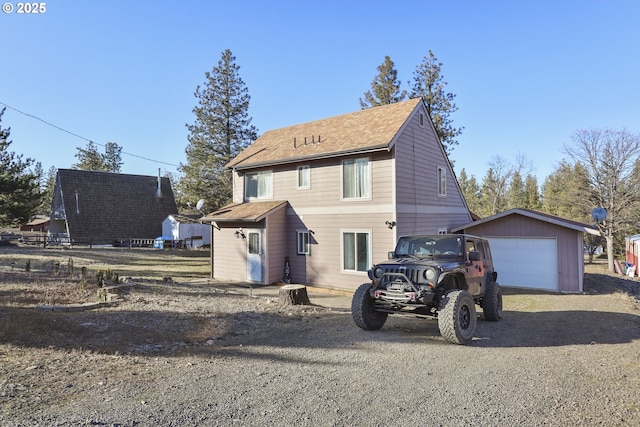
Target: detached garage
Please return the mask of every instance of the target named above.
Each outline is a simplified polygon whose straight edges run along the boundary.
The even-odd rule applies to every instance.
[[[582,292],[584,271],[583,233],[588,233],[598,235],[598,231],[590,225],[527,209],[514,209],[455,228],[451,231],[473,234],[484,237],[489,240],[499,283],[504,286],[565,292]]]

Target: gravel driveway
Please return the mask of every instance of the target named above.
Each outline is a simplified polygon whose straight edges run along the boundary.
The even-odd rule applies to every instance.
[[[640,314],[638,301],[614,287],[594,286],[593,295],[556,295],[515,292],[504,296],[505,313],[502,322],[485,322],[480,315],[476,337],[469,346],[452,345],[440,337],[436,321],[391,316],[381,331],[365,332],[356,327],[347,308],[349,296],[310,294],[311,302],[322,306],[282,306],[277,299],[253,290],[238,291],[215,283],[169,283],[141,281],[117,306],[76,313],[53,313],[15,304],[0,304],[0,426],[230,426],[294,426],[521,425],[640,425]],[[0,283],[0,297],[6,302],[14,293]]]

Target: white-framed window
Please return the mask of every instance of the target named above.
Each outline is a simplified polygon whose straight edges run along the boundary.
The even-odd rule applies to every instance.
[[[371,264],[371,232],[359,230],[341,230],[342,238],[342,270],[350,272],[367,272]]]
[[[443,167],[438,166],[437,171],[437,177],[438,195],[441,196],[446,196],[446,169]]]
[[[298,166],[297,171],[297,189],[310,189],[310,165],[301,165],[303,166]]]
[[[258,172],[245,174],[245,199],[271,199],[273,196],[273,186],[272,171],[262,171]]]
[[[297,238],[297,255],[310,255],[311,253],[310,235],[309,230],[304,229],[304,230],[296,230]]]
[[[342,161],[342,199],[371,199],[371,171],[370,162],[368,157],[352,159]]]

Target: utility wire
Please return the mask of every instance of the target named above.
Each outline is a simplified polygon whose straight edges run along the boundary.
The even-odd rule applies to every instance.
[[[104,147],[107,145],[95,142],[87,138],[67,130],[56,125],[46,121],[41,118],[29,113],[24,112],[5,103],[0,100],[0,104],[1,104],[10,109],[19,113],[37,120],[47,125],[69,134],[78,138],[86,141]],[[124,154],[144,160],[176,167],[179,167],[179,165],[152,159],[134,154],[123,151],[120,151]]]

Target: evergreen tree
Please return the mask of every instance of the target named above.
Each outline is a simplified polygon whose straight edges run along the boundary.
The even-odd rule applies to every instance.
[[[508,202],[507,209],[522,208],[527,208],[527,195],[524,182],[523,181],[519,171],[515,171],[512,176],[510,185],[507,194]]]
[[[121,167],[123,163],[121,153],[123,148],[117,144],[113,142],[107,142],[105,145],[105,151],[103,157],[103,161],[107,171],[117,173],[121,173]]]
[[[461,171],[458,179],[461,189],[464,198],[470,211],[475,214],[480,215],[481,210],[481,193],[480,188],[474,175],[468,176],[464,167]]]
[[[529,174],[525,180],[526,208],[536,210],[540,210],[541,208],[540,192],[539,191],[537,180],[533,175]]]
[[[95,143],[90,141],[85,148],[76,147],[78,151],[75,155],[79,162],[71,166],[75,169],[120,173],[122,164],[121,155],[122,147],[115,143],[109,141],[105,146],[105,153],[100,153]]]
[[[543,186],[543,202],[542,211],[576,221],[586,221],[590,216],[591,206],[589,192],[589,187],[588,174],[585,168],[579,163],[572,165],[563,160],[546,179]]]
[[[232,173],[224,168],[226,164],[257,138],[257,130],[251,123],[251,119],[248,114],[250,96],[244,82],[239,74],[240,67],[234,63],[236,59],[228,48],[222,54],[217,66],[210,72],[205,73],[206,80],[203,87],[197,86],[195,93],[197,104],[192,111],[196,116],[193,124],[187,124],[189,142],[186,149],[186,163],[179,166],[183,175],[178,184],[182,202],[194,205],[199,199],[205,199],[204,211],[212,211],[232,201]]]
[[[450,115],[459,109],[454,103],[455,95],[444,90],[448,83],[444,81],[441,71],[443,64],[439,62],[431,50],[429,50],[429,55],[424,57],[422,63],[417,66],[414,72],[413,84],[411,90],[410,98],[422,97],[426,103],[427,109],[435,128],[439,138],[445,149],[446,153],[450,156],[454,148],[458,143],[456,139],[462,132],[463,128],[457,128],[453,126],[453,122]]]
[[[56,173],[57,169],[52,165],[47,172],[43,177],[40,184],[42,197],[41,203],[38,209],[38,213],[40,214],[49,216],[51,212],[53,198],[55,187],[56,177]]]
[[[407,91],[400,89],[401,84],[397,77],[397,71],[394,67],[394,63],[389,56],[385,56],[385,60],[381,65],[377,67],[378,73],[371,84],[371,90],[364,93],[364,99],[360,98],[360,104],[363,109],[400,102],[406,99]]]
[[[34,160],[29,158],[23,159],[23,155],[18,155],[8,150],[12,142],[9,140],[10,134],[10,128],[0,128],[0,225],[6,225],[13,226],[28,222],[35,214],[41,198],[39,186],[40,177],[36,171],[42,167],[38,164],[34,164]],[[0,121],[6,109],[4,107],[0,112]],[[30,166],[34,166],[34,171],[30,170]]]

